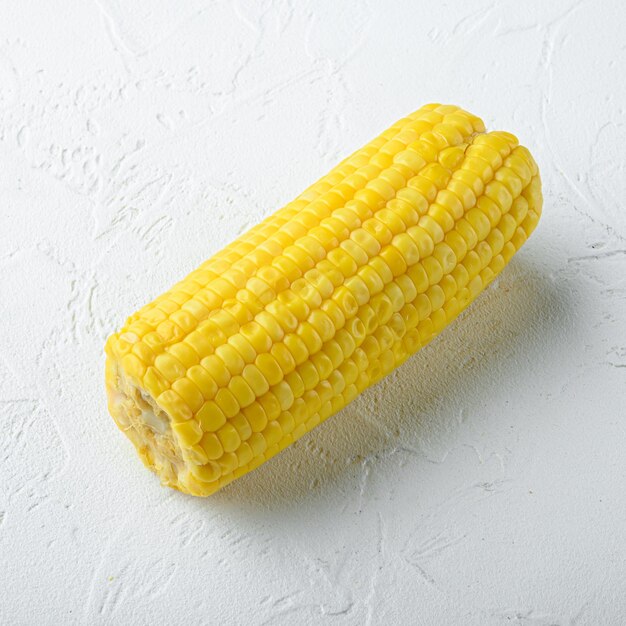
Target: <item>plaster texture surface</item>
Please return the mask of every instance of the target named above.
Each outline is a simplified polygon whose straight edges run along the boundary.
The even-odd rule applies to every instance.
[[[0,0],[0,624],[62,624],[451,624],[623,624],[626,619],[626,44],[626,8],[618,0],[570,2],[367,2],[268,0],[260,2],[60,1]],[[104,339],[132,313],[253,224],[291,199],[343,157],[408,112],[432,101],[456,103],[483,117],[488,128],[512,131],[531,149],[541,168],[545,198],[543,219],[534,235],[497,282],[454,324],[402,368],[277,458],[206,501],[162,489],[106,413],[103,379]]]

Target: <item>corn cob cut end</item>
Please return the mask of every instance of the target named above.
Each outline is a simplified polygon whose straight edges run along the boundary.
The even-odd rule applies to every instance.
[[[129,318],[123,329],[107,340],[106,383],[110,413],[135,446],[144,464],[159,476],[163,484],[193,495],[206,496],[255,468],[351,402],[363,390],[380,380],[434,338],[494,280],[536,227],[543,203],[539,173],[531,154],[509,132],[486,132],[482,120],[453,105],[428,104],[399,122],[344,161],[295,200],[221,251],[173,288]]]
[[[184,462],[181,449],[171,427],[170,417],[158,407],[152,398],[129,380],[113,361],[108,360],[106,366],[106,385],[109,411],[118,427],[131,440],[145,466],[158,475],[163,485],[184,491],[191,491],[185,488],[181,479],[184,474]]]

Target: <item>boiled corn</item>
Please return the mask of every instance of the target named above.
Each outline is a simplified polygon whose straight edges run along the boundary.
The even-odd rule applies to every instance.
[[[292,202],[222,250],[172,288],[129,318],[122,330],[106,342],[106,383],[111,415],[135,445],[144,463],[160,476],[162,483],[194,495],[207,496],[264,462],[340,409],[415,353],[457,316],[498,274],[535,228],[543,205],[538,169],[530,153],[509,132],[486,132],[482,120],[454,106],[430,104],[403,119],[340,164]]]

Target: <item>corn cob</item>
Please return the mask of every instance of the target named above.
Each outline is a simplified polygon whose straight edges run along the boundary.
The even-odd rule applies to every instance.
[[[129,318],[122,330],[106,342],[106,381],[110,413],[135,445],[144,463],[160,476],[162,483],[188,493],[205,497],[263,463],[344,406],[431,340],[495,278],[536,227],[542,203],[540,176],[532,156],[509,132],[486,132],[481,119],[454,106],[429,104],[400,121],[344,161],[295,200],[219,252],[175,286]]]

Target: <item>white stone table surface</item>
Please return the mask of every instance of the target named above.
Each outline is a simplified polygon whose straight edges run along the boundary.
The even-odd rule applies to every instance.
[[[0,0],[0,624],[7,625],[71,624],[172,625],[375,625],[625,624],[626,616],[626,7],[620,1],[303,1]],[[345,156],[408,112],[430,101],[456,103],[482,116],[489,128],[515,132],[540,164],[544,185],[544,214],[537,231],[496,283],[445,333],[403,367],[270,463],[208,499],[194,499],[161,487],[108,416],[103,387],[103,342],[128,316],[254,223],[288,201]]]

